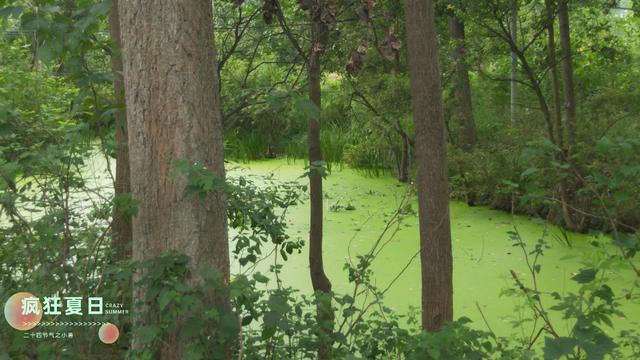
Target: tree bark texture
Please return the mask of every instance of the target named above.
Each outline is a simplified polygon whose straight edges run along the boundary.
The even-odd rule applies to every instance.
[[[560,92],[559,77],[557,69],[556,49],[555,38],[555,27],[554,25],[555,19],[552,2],[549,0],[546,1],[547,15],[548,49],[548,64],[551,71],[552,88],[554,103],[554,117],[555,143],[561,148],[563,148],[563,140],[562,111],[561,106],[562,102]]]
[[[566,0],[561,0],[559,6],[559,28],[561,44],[562,58],[564,101],[565,102],[566,116],[567,141],[569,153],[573,152],[577,138],[576,111],[576,103],[574,89],[574,80],[570,34],[570,27],[568,7]]]
[[[419,220],[420,228],[422,292],[422,326],[425,331],[438,331],[444,323],[453,319],[453,297],[451,239],[449,212],[448,183],[444,118],[435,21],[435,5],[433,0],[405,0],[407,42],[411,83],[412,106],[416,136],[417,183],[419,206]]]
[[[128,148],[127,129],[126,114],[122,111],[117,111],[115,118],[116,165],[116,170],[114,188],[114,197],[130,193],[130,172]],[[124,106],[125,101],[124,94],[124,85],[122,77],[123,67],[121,53],[121,41],[118,6],[118,0],[113,0],[112,5],[112,10],[109,19],[109,30],[113,45],[111,57],[111,62],[113,75],[114,99],[115,103],[119,106]],[[116,255],[116,260],[122,260],[129,259],[131,255],[132,228],[130,215],[114,207],[111,227],[112,235],[112,242]]]
[[[192,270],[212,267],[220,271],[226,283],[229,278],[229,258],[226,209],[226,198],[221,191],[210,192],[205,199],[186,193],[187,180],[174,172],[175,160],[183,160],[204,165],[219,177],[224,178],[223,133],[213,32],[212,3],[205,0],[120,0],[119,6],[123,51],[124,78],[129,139],[129,153],[131,172],[131,192],[138,205],[138,213],[133,219],[133,260],[145,260],[167,252],[189,255]],[[184,348],[176,335],[166,339],[156,358],[167,359],[183,358]],[[224,306],[225,300],[212,295],[211,306]],[[144,295],[139,292],[133,295],[139,298]],[[192,283],[199,280],[194,276]]]
[[[561,149],[562,153],[558,160],[564,162],[564,154],[565,148],[563,136],[564,131],[562,121],[562,103],[558,71],[555,40],[555,29],[554,25],[555,19],[551,0],[547,0],[546,4],[548,19],[548,60],[551,71],[552,81],[552,87],[554,99],[554,125],[555,129],[556,145]],[[575,227],[569,208],[568,199],[568,185],[566,179],[561,179],[558,185],[562,217],[567,228],[574,229]]]
[[[511,67],[510,110],[510,118],[512,125],[518,121],[517,114],[517,103],[518,85],[517,81],[518,61],[518,55],[512,51],[511,54]],[[518,25],[518,0],[512,0],[511,15],[510,28],[511,38],[514,44],[518,44],[518,37],[517,33]]]
[[[400,161],[398,168],[398,181],[402,183],[408,183],[410,180],[409,168],[410,158],[410,141],[408,135],[402,131],[401,137],[402,143],[402,149]]]
[[[323,261],[323,180],[321,174],[317,171],[310,171],[310,217],[309,254],[310,276],[314,292],[319,293],[317,309],[317,320],[321,329],[318,335],[318,359],[329,359],[331,355],[332,342],[331,340],[334,318],[331,306],[330,294],[332,286],[324,270]],[[321,110],[321,61],[323,52],[328,42],[329,29],[320,16],[315,16],[313,9],[311,34],[312,45],[308,60],[309,99]],[[316,118],[308,118],[308,150],[309,162],[312,167],[323,160],[321,148],[320,133],[320,116]],[[318,9],[322,9],[326,4],[322,0],[317,2]]]

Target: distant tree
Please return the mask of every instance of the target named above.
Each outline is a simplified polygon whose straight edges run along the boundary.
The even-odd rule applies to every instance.
[[[472,97],[469,76],[469,67],[465,55],[466,51],[465,42],[465,28],[464,21],[456,15],[449,16],[449,34],[453,43],[452,53],[453,67],[454,102],[452,113],[454,122],[459,123],[462,129],[459,141],[460,146],[466,150],[472,149],[477,140],[476,127],[472,109]]]
[[[548,65],[551,75],[551,84],[553,96],[553,118],[555,137],[555,142],[561,149],[563,146],[563,140],[562,111],[559,80],[556,52],[555,37],[555,5],[552,0],[546,0],[545,5],[547,17],[547,31],[548,39],[547,48],[548,52],[547,57]]]
[[[130,190],[130,174],[127,133],[127,126],[125,112],[118,109],[115,116],[116,168],[114,187],[114,195],[116,199],[129,196]],[[122,65],[120,28],[118,6],[118,0],[113,0],[111,13],[109,19],[109,30],[113,46],[111,50],[111,60],[113,76],[114,100],[117,106],[123,106],[125,101],[124,96],[124,85],[122,77],[123,63]],[[120,202],[121,206],[114,206],[112,223],[111,227],[112,235],[112,241],[116,254],[116,258],[120,260],[130,258],[131,254],[131,242],[132,236],[131,219],[128,212],[122,208],[122,202]],[[116,200],[116,204],[120,203]]]
[[[411,93],[416,142],[417,183],[419,206],[421,274],[422,278],[422,329],[430,332],[439,330],[444,323],[453,319],[453,296],[451,238],[449,212],[448,181],[444,117],[436,32],[435,21],[435,6],[433,0],[406,0],[405,5],[408,54],[411,79]]]
[[[511,51],[511,79],[510,86],[511,84],[510,93],[510,119],[512,124],[517,123],[517,106],[518,84],[517,80],[518,68],[518,55],[513,51]],[[511,0],[511,6],[509,26],[510,36],[514,44],[518,44],[518,9],[519,7],[518,0]]]
[[[554,121],[555,143],[564,155],[565,148],[564,139],[564,133],[562,119],[562,101],[560,93],[560,88],[558,71],[555,40],[555,26],[554,26],[556,14],[554,1],[550,0],[546,0],[545,5],[547,13],[548,45],[547,43],[548,53],[548,61],[551,72],[551,81],[554,103]],[[562,216],[566,226],[570,229],[574,229],[575,226],[570,213],[568,201],[568,185],[565,178],[558,183]],[[564,161],[565,159],[559,157],[558,161]]]
[[[559,7],[559,28],[562,54],[562,58],[564,102],[566,111],[567,145],[570,154],[574,150],[576,141],[576,103],[574,89],[574,80],[570,30],[569,15],[567,0],[560,0]]]

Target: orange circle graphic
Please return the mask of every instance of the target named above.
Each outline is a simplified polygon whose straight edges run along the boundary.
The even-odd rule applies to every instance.
[[[99,337],[102,342],[106,344],[113,344],[118,340],[119,336],[119,330],[117,326],[113,324],[109,323],[105,323],[100,327],[99,332]]]
[[[9,298],[5,304],[4,311],[5,318],[11,327],[17,330],[26,331],[35,328],[43,317],[43,309],[40,300],[32,294],[27,292],[21,292],[13,295]]]

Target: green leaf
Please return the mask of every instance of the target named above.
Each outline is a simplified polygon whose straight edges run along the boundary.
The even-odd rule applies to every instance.
[[[277,327],[269,326],[265,326],[262,330],[262,334],[261,334],[263,339],[267,339],[273,337],[275,334],[277,329],[275,328]]]
[[[571,278],[573,280],[581,284],[585,284],[590,282],[594,280],[598,270],[592,268],[589,268],[585,269],[581,269],[578,274],[577,274]]]
[[[132,217],[137,215],[138,211],[138,201],[132,197],[130,193],[119,193],[115,195],[113,201],[114,209],[128,216]]]
[[[576,339],[565,337],[553,338],[545,337],[544,354],[544,360],[553,360],[558,359],[566,355],[572,354],[574,348],[578,343]]]
[[[625,202],[630,199],[630,194],[624,191],[617,191],[613,193],[613,198],[616,203],[621,203]]]
[[[540,273],[541,269],[541,265],[540,264],[536,264],[533,266],[533,270],[537,273]]]
[[[173,291],[164,291],[160,293],[158,300],[158,306],[160,311],[164,310],[169,303],[176,297],[176,293]]]
[[[0,175],[6,179],[12,179],[19,173],[20,169],[20,165],[16,162],[6,162],[8,163],[1,164],[0,167]]]
[[[320,110],[318,106],[310,100],[305,98],[297,98],[294,104],[295,109],[305,115],[305,117],[313,119],[318,119],[320,115]]]
[[[299,177],[301,178],[311,176],[312,174],[316,174],[322,176],[320,177],[325,178],[329,175],[329,171],[327,167],[327,163],[324,161],[314,161],[307,167],[304,169],[306,170],[304,174]]]
[[[525,171],[521,173],[521,178],[523,179],[539,171],[539,169],[535,167],[532,167],[525,170]]]
[[[200,318],[190,318],[185,324],[183,328],[181,329],[180,334],[181,338],[185,340],[189,340],[195,338],[203,330],[204,326],[204,320]]]
[[[252,315],[248,315],[242,318],[242,326],[246,326],[250,324],[253,320],[253,316]]]
[[[253,279],[260,283],[267,283],[269,280],[269,278],[265,276],[260,273],[256,273],[254,274],[253,275]]]
[[[146,344],[152,342],[160,333],[160,328],[157,326],[145,326],[141,327],[136,331],[137,337],[141,344]]]
[[[593,294],[595,296],[600,298],[608,303],[612,303],[614,296],[614,294],[612,290],[609,286],[605,284],[606,285],[602,285],[600,289],[596,290]]]
[[[9,6],[1,9],[0,10],[0,18],[4,18],[6,19],[10,17],[16,18],[17,19],[20,15],[24,9],[20,6]]]
[[[93,14],[100,16],[106,15],[110,12],[112,5],[112,1],[110,0],[106,0],[96,4],[91,8],[90,12]]]

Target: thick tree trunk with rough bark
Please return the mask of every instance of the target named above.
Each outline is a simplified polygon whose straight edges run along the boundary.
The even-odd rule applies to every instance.
[[[115,116],[116,167],[114,187],[114,195],[116,198],[130,193],[130,172],[129,161],[126,117],[124,111],[118,111]],[[124,106],[125,101],[124,96],[124,86],[122,76],[123,67],[121,53],[121,43],[118,4],[118,0],[113,0],[112,5],[112,10],[109,19],[109,30],[113,45],[111,60],[113,76],[114,97],[115,103],[119,106]],[[114,207],[111,227],[112,235],[112,243],[118,260],[130,259],[131,255],[131,251],[132,229],[130,216],[126,213],[115,207]]]
[[[331,306],[330,294],[332,285],[325,273],[323,265],[323,200],[322,175],[317,171],[310,171],[310,217],[309,254],[310,276],[314,292],[322,294],[318,298],[317,319],[322,330],[318,335],[318,359],[330,359],[332,342],[331,340],[334,318]],[[308,60],[309,99],[321,110],[321,62],[322,54],[328,42],[328,29],[318,16],[316,19],[312,18],[312,46]],[[323,160],[322,156],[320,136],[320,118],[310,118],[308,124],[308,150],[309,162],[311,166],[317,165]],[[319,1],[317,5],[321,8],[325,5],[323,1]]]
[[[124,78],[129,139],[132,196],[138,203],[138,213],[133,218],[133,260],[149,259],[165,252],[185,254],[190,257],[189,266],[195,271],[202,268],[215,268],[221,272],[225,283],[229,278],[229,257],[226,214],[226,198],[222,192],[214,191],[203,199],[186,193],[187,179],[174,173],[175,160],[186,160],[204,165],[219,177],[224,178],[223,135],[213,33],[212,2],[204,0],[120,0],[119,7],[123,49]],[[165,339],[156,359],[176,359],[185,357],[183,345],[175,335]],[[226,306],[226,301],[215,294],[206,300],[212,306]],[[135,297],[144,296],[138,288]],[[190,282],[196,282],[199,278],[195,277]]]
[[[420,228],[422,291],[422,326],[425,331],[438,331],[444,323],[453,319],[453,296],[451,238],[449,214],[448,181],[444,119],[435,20],[434,0],[406,0],[405,5],[407,41],[411,81],[412,106],[416,136],[417,183],[419,203],[419,218]]]
[[[567,140],[569,155],[574,151],[577,135],[576,116],[576,103],[574,89],[572,54],[570,36],[570,28],[568,8],[566,0],[561,0],[559,6],[559,27],[562,53],[563,85],[566,117]]]
[[[454,44],[452,50],[452,57],[454,68],[453,78],[454,88],[454,106],[452,112],[452,117],[455,123],[460,124],[462,130],[460,134],[459,141],[460,147],[465,150],[469,150],[473,148],[476,142],[476,127],[473,115],[472,106],[472,98],[469,77],[469,68],[465,56],[465,31],[464,22],[456,16],[449,17],[449,30],[450,36]]]

